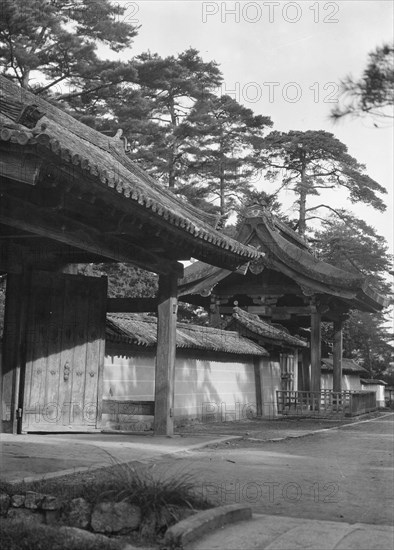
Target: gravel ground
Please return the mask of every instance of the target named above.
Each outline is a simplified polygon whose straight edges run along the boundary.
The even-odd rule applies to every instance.
[[[372,413],[350,418],[333,420],[304,418],[298,419],[274,419],[270,420],[258,419],[249,419],[241,421],[229,422],[216,422],[201,424],[188,425],[177,429],[176,432],[181,435],[195,435],[199,434],[221,436],[231,435],[238,436],[243,439],[221,443],[219,447],[232,446],[242,446],[251,445],[255,442],[278,440],[305,435],[311,432],[315,432],[321,430],[339,427],[363,420],[379,417],[388,411],[377,411]]]

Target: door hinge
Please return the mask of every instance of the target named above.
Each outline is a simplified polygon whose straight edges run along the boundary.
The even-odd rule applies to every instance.
[[[19,419],[21,419],[23,415],[23,410],[22,408],[18,408],[16,411],[16,417]]]

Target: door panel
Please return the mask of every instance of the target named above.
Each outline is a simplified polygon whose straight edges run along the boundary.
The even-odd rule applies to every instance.
[[[280,356],[281,378],[282,384],[282,391],[294,391],[295,366],[294,355],[286,354],[288,353],[281,353]]]
[[[26,369],[22,431],[88,431],[97,428],[99,420],[98,407],[98,397],[99,383],[103,368],[104,350],[106,298],[106,279],[44,272],[33,272],[28,315],[28,335],[26,345]]]

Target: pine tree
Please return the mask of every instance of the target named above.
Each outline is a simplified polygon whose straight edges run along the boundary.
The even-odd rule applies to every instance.
[[[388,246],[384,238],[378,235],[374,229],[363,221],[355,218],[347,212],[342,212],[347,220],[339,222],[335,216],[328,217],[321,230],[315,232],[314,241],[319,258],[345,270],[368,278],[370,284],[383,293],[389,293],[388,275],[392,272],[393,257],[388,253]],[[370,372],[371,377],[381,377],[386,369],[394,350],[392,343],[393,335],[388,327],[389,316],[387,312],[373,314],[356,310],[350,312],[349,318],[344,325],[344,336],[343,341],[344,357],[353,358],[361,362],[364,367]],[[324,326],[325,339],[332,340],[332,323]]]
[[[186,149],[189,156],[189,170],[190,178],[188,186],[183,189],[186,194],[193,193],[194,189],[199,189],[201,194],[212,200],[217,200],[219,204],[219,211],[221,216],[227,216],[237,203],[251,192],[251,185],[250,180],[260,165],[256,155],[263,142],[263,135],[266,128],[272,126],[271,118],[253,114],[253,111],[241,105],[234,99],[226,95],[219,97],[210,95],[198,101],[181,128],[181,134],[186,144]]]
[[[323,203],[317,206],[308,207],[307,203],[309,196],[320,196],[321,190],[334,189],[341,189],[346,190],[351,203],[364,202],[379,211],[384,211],[386,207],[379,194],[388,193],[384,188],[365,173],[365,166],[357,162],[355,158],[348,154],[347,147],[330,133],[321,131],[292,131],[285,133],[276,131],[272,132],[266,137],[260,157],[263,166],[269,167],[266,173],[266,178],[274,181],[281,180],[281,188],[291,189],[297,195],[298,217],[298,231],[301,235],[305,234],[308,221],[317,218],[322,219],[318,212],[324,209],[329,210],[341,218],[341,212],[332,205]]]
[[[393,106],[394,104],[394,44],[385,43],[382,47],[378,47],[368,55],[368,62],[361,78],[357,80],[349,75],[341,81],[342,92],[340,98],[340,104],[333,109],[331,113],[331,117],[335,122],[347,116],[359,117],[372,116],[376,127],[385,119],[390,119],[394,118]]]
[[[223,78],[216,62],[205,62],[197,50],[190,48],[176,56],[161,57],[157,54],[143,53],[135,58],[138,86],[124,87],[115,97],[107,98],[106,104],[107,108],[106,118],[102,120],[102,130],[113,131],[116,126],[123,129],[131,144],[131,157],[140,163],[143,168],[160,179],[174,191],[184,178],[187,165],[183,137],[179,130],[183,122],[188,116],[195,103],[220,85]]]
[[[132,64],[101,60],[97,55],[97,44],[102,44],[117,52],[129,47],[137,32],[135,27],[121,21],[121,16],[125,9],[107,0],[2,0],[0,11],[0,60],[4,75],[37,94],[54,94],[65,99],[84,96],[101,91],[126,79],[134,79],[136,74]]]

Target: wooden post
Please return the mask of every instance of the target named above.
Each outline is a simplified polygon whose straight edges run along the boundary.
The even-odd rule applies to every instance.
[[[298,349],[294,349],[293,364],[293,390],[298,392],[299,388],[298,369]]]
[[[219,299],[217,302],[216,296],[212,294],[211,298],[211,302],[209,308],[209,323],[211,327],[220,327],[221,322],[220,309],[220,303]]]
[[[313,308],[311,315],[311,391],[316,392],[321,392],[321,314],[315,305]]]
[[[343,325],[342,319],[337,319],[333,324],[334,331],[333,344],[333,392],[342,392],[342,353],[343,333],[342,329]]]
[[[155,403],[154,434],[172,436],[173,430],[174,377],[175,373],[176,339],[177,303],[177,284],[178,274],[173,272],[168,274],[159,276],[158,307],[157,340],[156,366],[155,377]]]
[[[256,402],[256,417],[261,418],[263,414],[262,405],[262,386],[260,366],[260,362],[261,358],[259,357],[254,357],[253,361],[254,363],[255,384]]]
[[[1,377],[2,377],[1,389],[2,417],[2,430],[16,434],[21,432],[21,412],[23,407],[26,339],[26,319],[29,296],[29,290],[30,272],[24,270],[23,274],[15,274],[11,273],[7,274],[6,302],[4,324],[3,356]]]
[[[301,382],[299,385],[299,391],[310,391],[310,367],[311,361],[310,352],[310,348],[302,348],[302,360],[301,371],[302,375]]]

